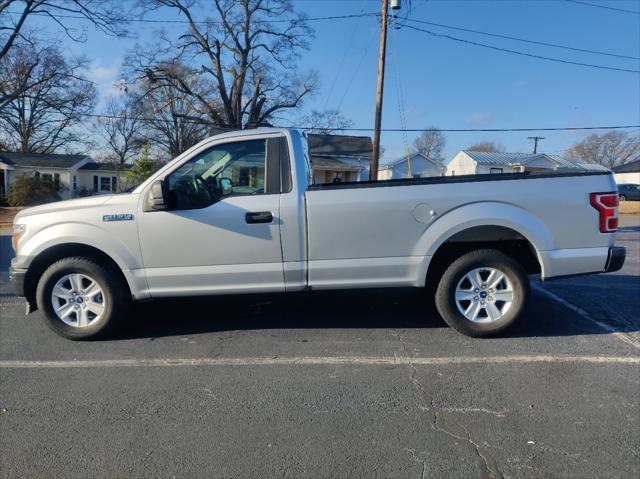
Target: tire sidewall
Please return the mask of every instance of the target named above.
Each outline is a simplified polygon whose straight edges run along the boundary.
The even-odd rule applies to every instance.
[[[47,269],[41,278],[36,292],[38,306],[42,311],[48,326],[58,334],[70,339],[91,339],[105,332],[114,315],[117,299],[114,294],[114,288],[105,269],[101,266],[92,262],[79,259],[60,260]],[[84,274],[95,280],[102,289],[105,308],[101,318],[89,326],[82,328],[73,327],[64,323],[57,315],[54,310],[51,298],[53,287],[63,276],[76,273]]]
[[[498,251],[486,250],[485,254],[465,255],[456,260],[447,270],[443,276],[438,289],[438,298],[437,305],[440,312],[446,322],[457,330],[467,335],[477,337],[494,335],[507,329],[513,324],[524,308],[529,294],[529,283],[526,275],[518,263],[514,260]],[[472,270],[484,267],[495,268],[504,273],[511,283],[514,291],[514,300],[508,312],[498,320],[490,323],[476,323],[469,320],[458,310],[455,298],[456,287],[465,275]]]

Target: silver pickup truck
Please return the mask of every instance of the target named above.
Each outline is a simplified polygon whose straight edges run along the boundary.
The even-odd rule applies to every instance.
[[[529,293],[529,274],[539,274],[543,280],[563,276],[614,271],[623,267],[625,249],[613,246],[618,219],[616,183],[609,172],[459,176],[335,184],[313,184],[306,140],[298,131],[286,129],[258,129],[217,135],[204,141],[179,156],[130,193],[57,202],[24,210],[15,217],[13,233],[14,252],[10,275],[16,294],[26,297],[30,311],[39,308],[51,329],[72,340],[100,337],[127,317],[132,300],[218,294],[265,293],[355,288],[414,287],[434,292],[438,311],[448,324],[464,334],[477,337],[497,334],[515,322],[525,307]]]

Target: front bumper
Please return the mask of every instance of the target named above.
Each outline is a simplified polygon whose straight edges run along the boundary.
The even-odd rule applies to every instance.
[[[626,248],[618,246],[614,246],[610,247],[604,272],[612,272],[620,270],[623,266],[625,261],[626,255]]]
[[[25,281],[27,270],[15,268],[12,265],[9,269],[9,280],[12,288],[16,296],[23,297],[25,296]]]

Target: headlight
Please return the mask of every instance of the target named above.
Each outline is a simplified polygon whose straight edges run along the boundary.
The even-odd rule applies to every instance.
[[[18,244],[19,240],[24,233],[26,229],[25,225],[21,224],[14,224],[13,227],[12,241],[12,245],[13,249],[17,256],[17,254]]]

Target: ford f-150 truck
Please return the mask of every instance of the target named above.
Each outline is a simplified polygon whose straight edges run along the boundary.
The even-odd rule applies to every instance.
[[[434,291],[438,311],[449,325],[468,336],[488,336],[501,332],[522,314],[529,295],[529,274],[539,274],[543,280],[562,276],[613,271],[622,268],[626,250],[613,244],[618,221],[616,184],[610,172],[457,176],[314,185],[305,136],[296,130],[263,128],[213,136],[188,150],[129,193],[63,201],[30,208],[15,216],[12,241],[16,254],[9,274],[17,295],[26,297],[29,310],[40,308],[48,325],[57,333],[72,340],[100,337],[126,318],[131,302],[165,297],[242,293],[270,293],[353,288],[414,287]]]

